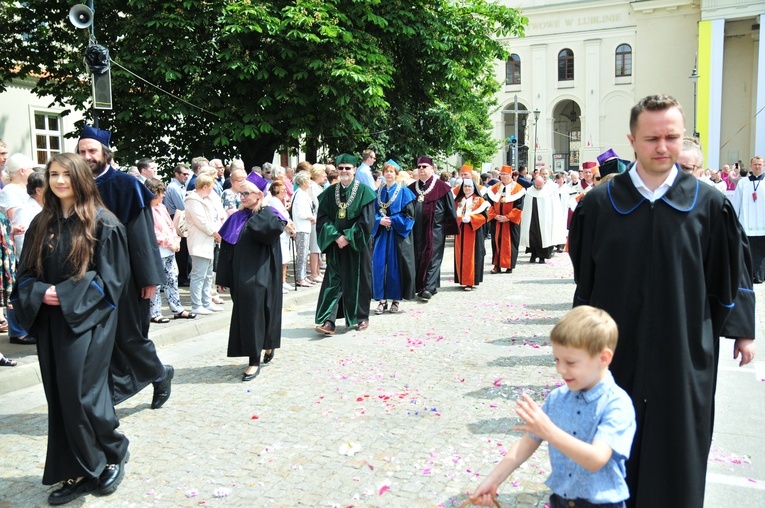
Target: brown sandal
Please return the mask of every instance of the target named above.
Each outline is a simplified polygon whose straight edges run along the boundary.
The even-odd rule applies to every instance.
[[[392,313],[398,313],[400,312],[399,305],[400,302],[396,301],[393,301],[393,302],[391,305],[389,312]]]

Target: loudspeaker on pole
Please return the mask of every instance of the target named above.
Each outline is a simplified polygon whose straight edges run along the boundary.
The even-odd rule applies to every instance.
[[[93,11],[87,6],[83,4],[77,4],[70,9],[68,17],[70,22],[76,27],[82,29],[88,29],[93,23]]]

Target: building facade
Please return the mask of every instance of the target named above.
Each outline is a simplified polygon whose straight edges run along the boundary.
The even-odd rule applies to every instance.
[[[505,1],[508,6],[519,6],[529,21],[524,38],[503,39],[511,55],[507,62],[498,62],[497,75],[503,85],[498,97],[500,108],[493,116],[495,136],[505,142],[492,165],[545,166],[558,170],[576,169],[611,147],[623,158],[632,159],[633,153],[628,141],[630,108],[642,97],[663,92],[675,96],[684,107],[687,133],[699,132],[709,167],[716,167],[763,152],[756,139],[765,140],[765,111],[756,115],[765,105],[765,78],[757,79],[763,68],[758,19],[765,11],[765,3],[737,0],[649,0],[641,1],[615,0],[567,1],[553,0]]]
[[[7,144],[10,154],[19,152],[29,156],[43,166],[51,156],[63,152],[75,152],[77,139],[68,139],[63,136],[75,130],[75,123],[83,118],[79,111],[63,116],[65,108],[52,106],[53,97],[40,97],[32,93],[34,81],[14,80],[8,84],[5,92],[0,93],[0,138]]]

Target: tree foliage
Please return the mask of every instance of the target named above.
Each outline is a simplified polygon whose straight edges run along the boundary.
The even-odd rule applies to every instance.
[[[310,153],[358,152],[369,146],[408,165],[420,153],[442,158],[457,152],[477,163],[496,153],[497,143],[491,136],[488,114],[499,86],[494,73],[495,62],[508,56],[497,38],[522,34],[526,19],[517,11],[486,0],[269,0],[96,0],[95,5],[95,39],[111,51],[114,110],[100,113],[100,127],[112,130],[119,157],[129,160],[148,155],[170,164],[200,154],[229,158],[239,154],[250,166],[271,159],[274,150],[304,150]],[[0,0],[7,36],[0,38],[0,86],[17,77],[38,76],[36,92],[54,97],[56,104],[91,114],[89,74],[81,56],[89,40],[88,31],[76,29],[66,21],[71,0],[32,0],[24,2]]]

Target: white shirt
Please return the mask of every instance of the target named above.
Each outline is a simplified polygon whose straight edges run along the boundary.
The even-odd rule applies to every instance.
[[[640,194],[651,202],[654,202],[663,197],[673,184],[677,176],[678,172],[677,166],[674,164],[665,180],[656,190],[650,190],[639,175],[637,169],[637,162],[634,167],[628,172],[633,183]]]

